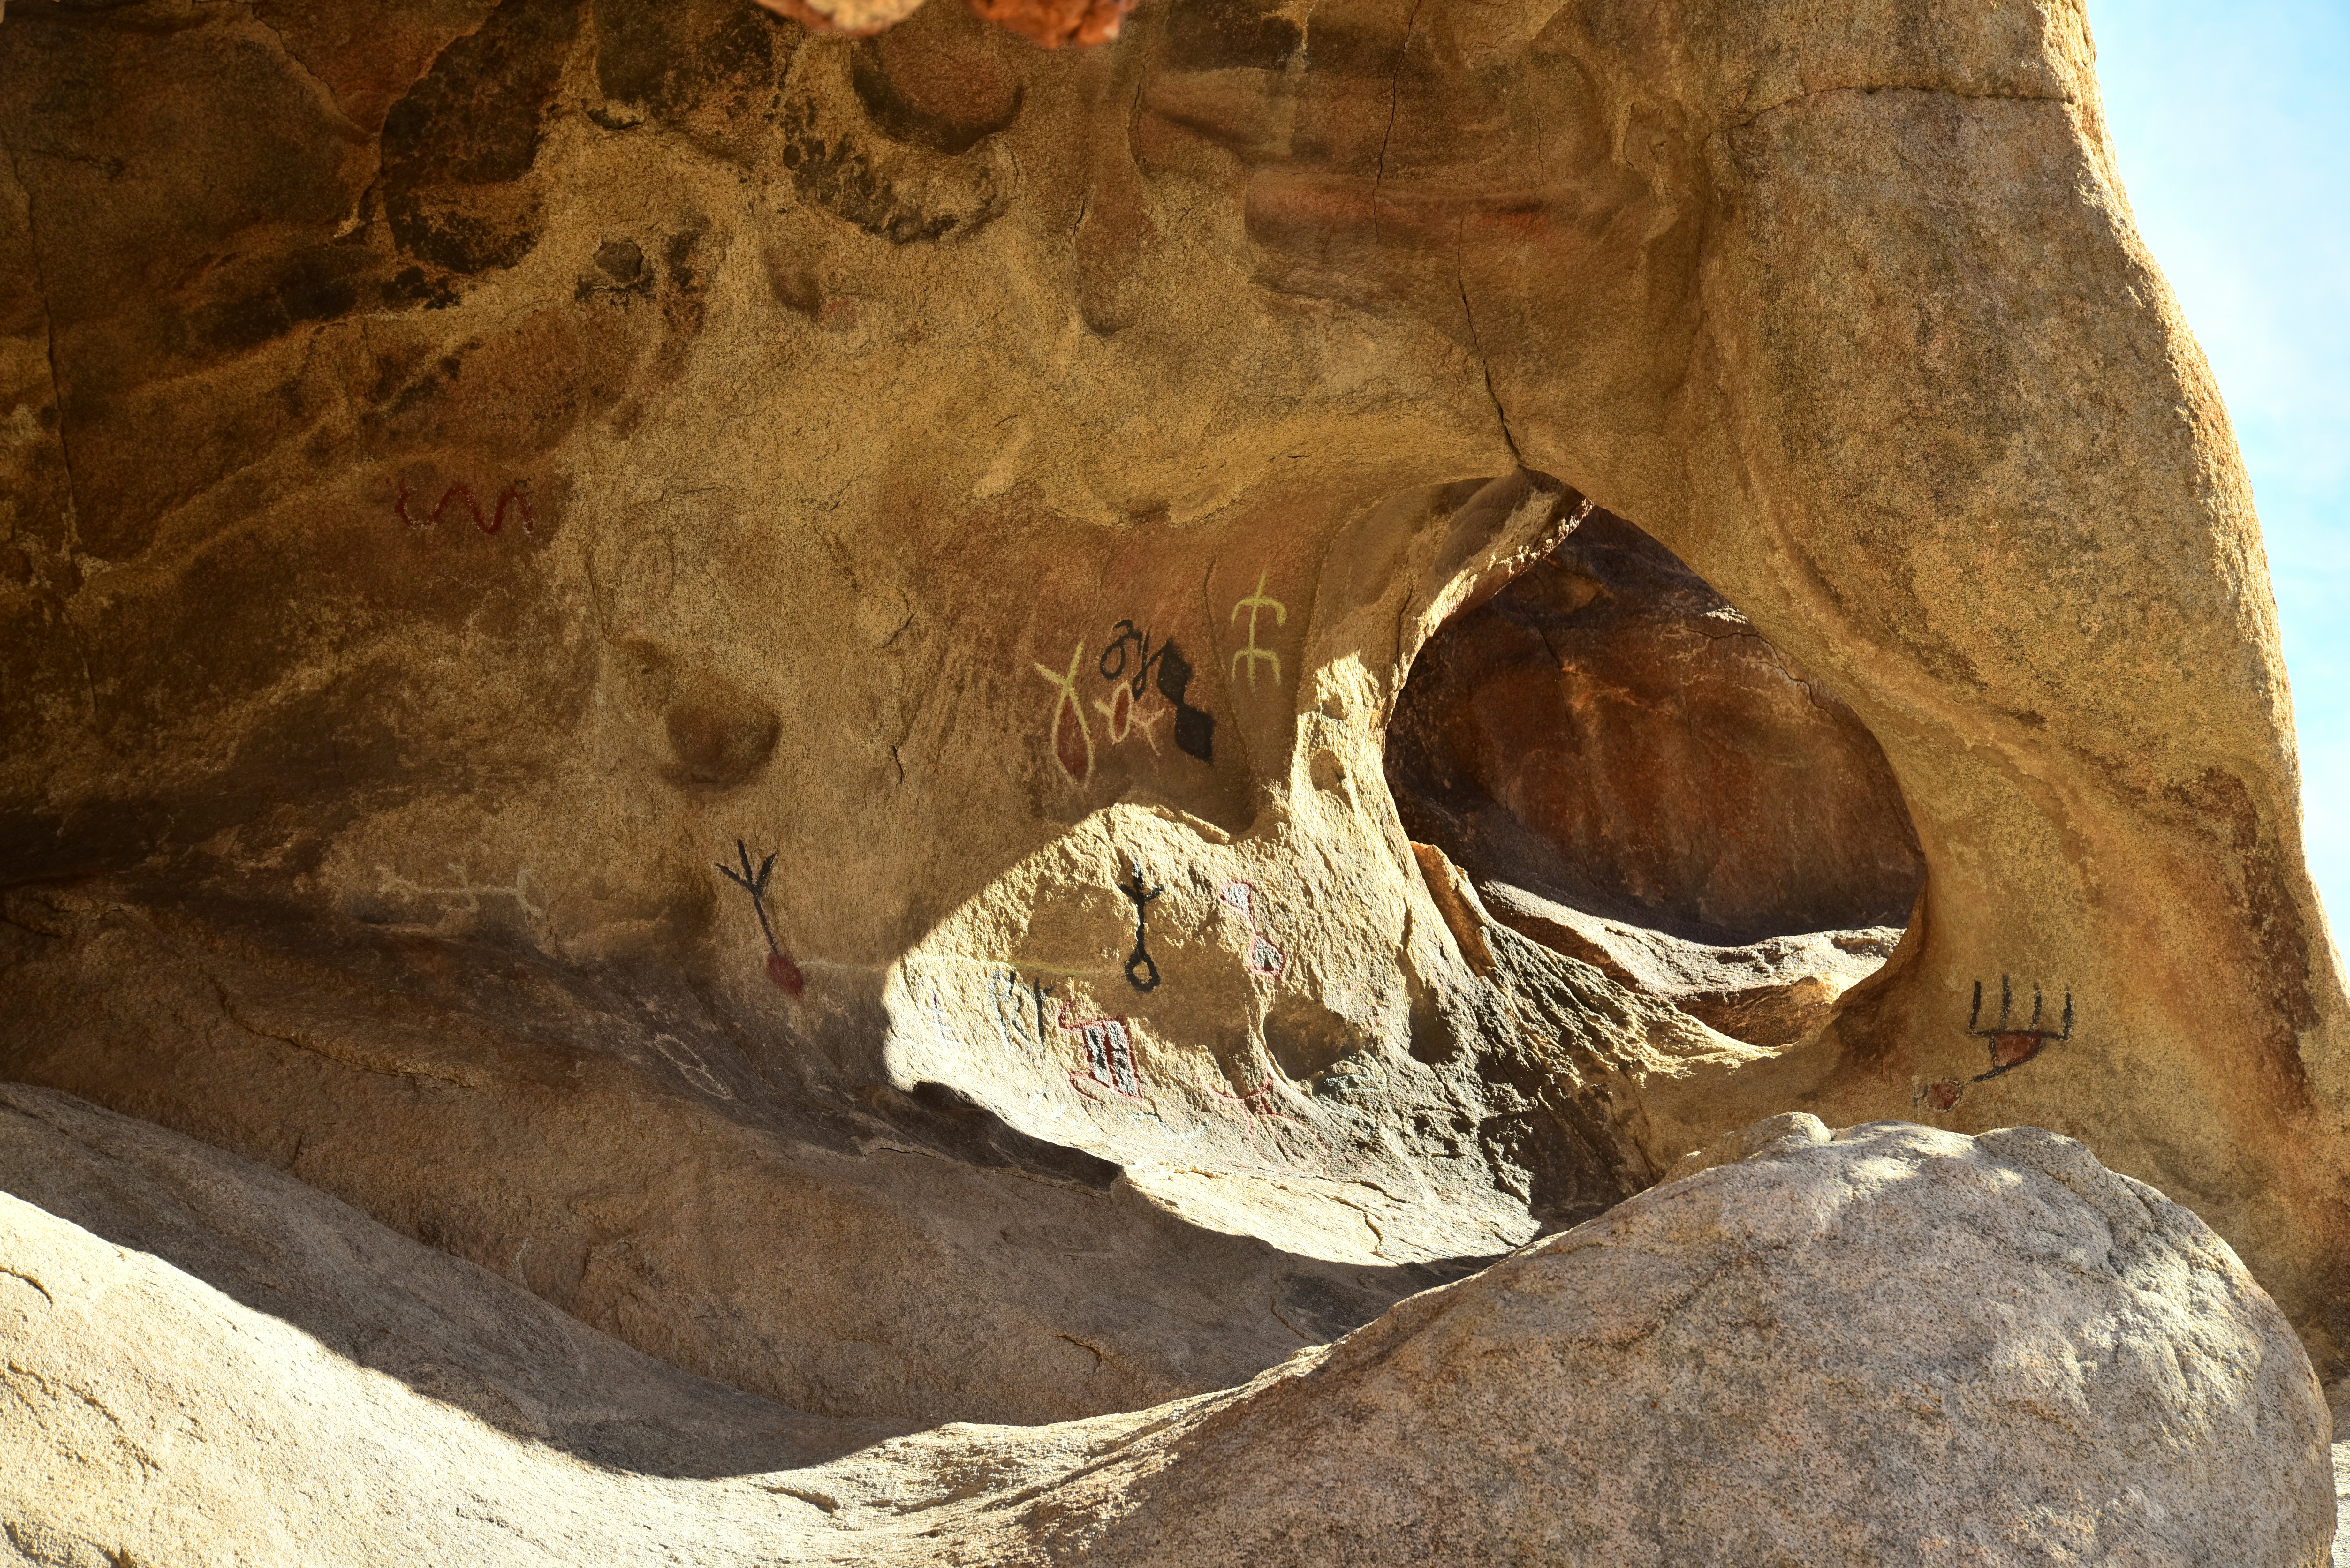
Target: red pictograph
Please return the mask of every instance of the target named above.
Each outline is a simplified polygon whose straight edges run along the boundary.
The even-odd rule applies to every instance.
[[[1086,1054],[1085,1072],[1069,1074],[1073,1081],[1088,1080],[1128,1098],[1142,1098],[1131,1036],[1125,1019],[1113,1016],[1070,1022],[1064,1008],[1058,1023],[1063,1031],[1078,1035]]]
[[[452,504],[462,504],[471,514],[474,525],[485,535],[495,535],[504,525],[510,506],[516,509],[523,532],[535,537],[535,508],[526,483],[517,481],[509,484],[500,493],[494,510],[486,514],[473,489],[463,482],[449,485],[429,514],[421,520],[411,514],[409,503],[412,493],[404,480],[398,484],[394,511],[404,524],[418,531],[435,525]]]

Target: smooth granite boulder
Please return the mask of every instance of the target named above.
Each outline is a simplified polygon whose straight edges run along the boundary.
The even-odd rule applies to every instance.
[[[1835,1134],[1795,1115],[1731,1136],[1702,1167],[1229,1392],[1044,1428],[892,1426],[805,1415],[675,1371],[569,1319],[488,1272],[434,1253],[289,1178],[46,1090],[0,1089],[0,1315],[7,1404],[0,1421],[0,1526],[23,1560],[49,1565],[232,1560],[251,1564],[668,1563],[1370,1564],[1587,1563],[1673,1565],[2183,1564],[2319,1568],[2334,1528],[2329,1420],[2311,1367],[2281,1314],[2208,1226],[2065,1139],[2028,1127],[1968,1137],[1895,1123]]]

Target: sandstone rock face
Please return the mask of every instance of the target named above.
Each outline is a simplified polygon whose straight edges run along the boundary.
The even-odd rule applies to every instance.
[[[0,1424],[0,1527],[17,1561],[83,1568],[115,1563],[514,1563],[773,1561],[776,1535],[823,1517],[816,1505],[743,1477],[818,1463],[892,1435],[892,1427],[810,1417],[681,1373],[597,1333],[494,1275],[396,1234],[296,1180],[51,1092],[0,1089],[0,1309],[8,1407]]]
[[[1911,1126],[1826,1129],[1792,1116],[1731,1139],[1727,1162],[1663,1186],[1228,1393],[1056,1427],[920,1432],[806,1417],[675,1372],[560,1315],[492,1273],[423,1249],[286,1177],[42,1090],[0,1090],[1,1309],[12,1416],[0,1423],[0,1527],[31,1562],[473,1563],[1366,1563],[1572,1561],[1865,1564],[2230,1562],[2249,1568],[2314,1568],[2333,1532],[2330,1425],[2313,1375],[2282,1316],[2207,1226],[2064,1139],[2025,1128],[1968,1137]]]
[[[16,970],[27,998],[11,1054],[33,1075],[82,1086],[291,1172],[672,1364],[816,1413],[921,1420],[1059,1420],[1228,1386],[1523,1239],[1526,1210],[1458,1175],[1426,1205],[1314,1166],[1112,1163],[1023,1133],[939,1084],[852,1097],[769,1080],[672,989],[580,988],[577,977],[477,947],[287,950],[220,919],[192,925],[121,907],[24,900],[11,917],[51,932]],[[472,954],[482,967],[459,978],[430,961],[443,953]]]
[[[1098,1419],[1224,1388],[1492,1257],[1605,1213],[1718,1135],[1773,1113],[2054,1127],[2193,1208],[2238,1247],[2331,1370],[2344,1338],[2345,998],[2299,857],[2288,708],[2250,498],[2209,376],[2126,215],[2077,11],[1976,1],[1500,7],[1149,0],[1106,48],[1046,52],[951,4],[865,38],[822,35],[733,0],[395,0],[359,8],[145,0],[112,7],[14,6],[0,24],[0,658],[1,1076],[59,1088],[284,1170],[674,1366],[820,1415],[911,1422]],[[1894,957],[1817,1018],[1814,995],[1742,1040],[1503,922],[1469,869],[1415,848],[1384,779],[1386,725],[1435,632],[1548,556],[1596,507],[1636,523],[1841,699],[1877,743],[1914,826],[1926,887]]]
[[[1388,730],[1385,770],[1408,833],[1440,846],[1479,883],[1499,882],[1603,918],[1719,946],[1830,929],[1906,925],[1924,869],[1898,788],[1875,741],[1847,706],[1766,643],[1749,621],[1654,541],[1609,514],[1594,513],[1549,556],[1482,606],[1455,618],[1419,652]]]

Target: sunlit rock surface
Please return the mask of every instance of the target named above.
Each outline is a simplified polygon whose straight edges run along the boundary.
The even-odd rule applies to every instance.
[[[0,1528],[30,1562],[657,1562],[1392,1563],[1536,1560],[1874,1564],[2056,1561],[2320,1564],[2333,1529],[2330,1418],[2288,1324],[2220,1241],[2189,1213],[2100,1167],[2076,1144],[2027,1128],[1969,1137],[1902,1125],[1828,1132],[1800,1116],[1752,1130],[1732,1161],[1670,1183],[1227,1393],[1054,1427],[898,1429],[802,1415],[677,1372],[579,1324],[486,1272],[418,1246],[295,1180],[47,1090],[0,1090],[0,1276],[11,1415],[0,1427]]]
[[[2300,857],[2287,698],[2250,495],[2210,376],[2126,218],[2078,11],[2013,5],[1441,6],[1150,0],[1102,47],[1050,51],[943,3],[872,37],[823,35],[734,0],[397,0],[355,8],[151,0],[103,8],[18,3],[0,21],[0,1077],[62,1091],[284,1173],[672,1368],[827,1420],[1070,1422],[1215,1396],[1528,1242],[1605,1215],[1721,1134],[1773,1114],[2054,1128],[2197,1213],[2238,1250],[2329,1376],[2342,1368],[2344,993]],[[1655,760],[1655,800],[1585,836],[1625,889],[1671,873],[1700,926],[1412,836],[1388,785],[1388,731],[1422,649],[1603,515],[1635,524],[1849,714],[1823,722],[1849,753],[1827,862],[1667,854],[1668,804],[1734,805]],[[1742,920],[1804,879],[1855,894],[1851,912],[1773,934]],[[1830,971],[1770,941],[1907,920]]]

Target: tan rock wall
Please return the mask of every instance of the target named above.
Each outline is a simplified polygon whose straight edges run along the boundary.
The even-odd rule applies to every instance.
[[[2053,1126],[2196,1208],[2239,1247],[2332,1366],[2341,1176],[2341,980],[2300,863],[2285,694],[2249,495],[2207,373],[2130,223],[2097,119],[2085,23],[2070,6],[1320,6],[1312,14],[1146,4],[1108,49],[1047,55],[941,5],[876,41],[818,36],[723,3],[400,5],[315,16],[190,2],[92,12],[20,6],[1,26],[0,223],[12,554],[0,557],[0,852],[11,880],[62,883],[21,904],[5,1070],[265,1154],[408,1230],[553,1292],[505,1250],[553,1213],[586,1213],[611,1151],[722,1188],[819,1123],[937,1152],[1024,1137],[1118,1164],[1159,1213],[1192,1211],[1162,1271],[1244,1238],[1334,1268],[1399,1269],[1503,1245],[1606,1208],[1712,1133],[1771,1111]],[[1431,897],[1380,783],[1380,728],[1423,639],[1542,550],[1586,497],[1648,529],[1843,695],[1879,742],[1918,826],[1928,891],[1903,950],[1816,1040],[1775,1055],[1735,1045],[1496,928],[1480,974]],[[207,1068],[236,992],[206,977],[214,953],[307,973],[344,1047]],[[792,1204],[743,1201],[684,1273],[736,1300],[735,1256],[790,1251]],[[1090,1311],[1020,1259],[1087,1248],[1009,1241],[1001,1285],[1040,1355]],[[758,1362],[657,1295],[608,1320],[708,1371]],[[460,1114],[432,1100],[534,1026],[559,1054]],[[950,1409],[995,1410],[918,1324],[889,1349]],[[715,1211],[613,1208],[598,1244],[654,1249]],[[1210,1337],[1262,1366],[1277,1314],[1254,1297]],[[898,1218],[993,1211],[908,1181],[884,1205]],[[1130,877],[1139,874],[1155,988],[1138,990]],[[371,1055],[425,1028],[441,1064]],[[1154,1372],[1072,1409],[1161,1397]],[[1991,1018],[2002,982],[2043,1016]],[[409,1150],[463,1148],[421,1181]]]

